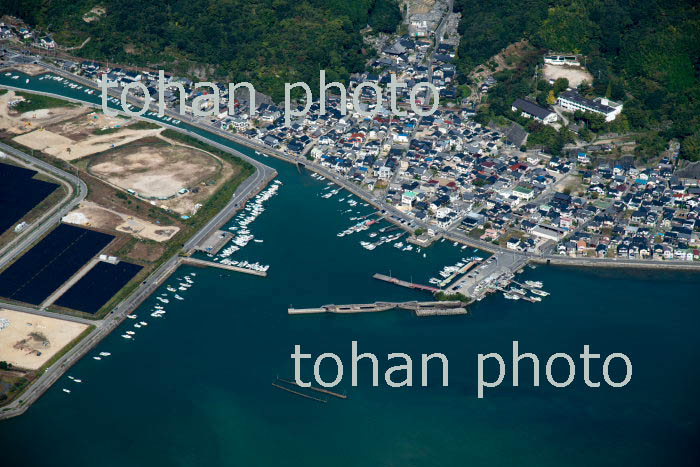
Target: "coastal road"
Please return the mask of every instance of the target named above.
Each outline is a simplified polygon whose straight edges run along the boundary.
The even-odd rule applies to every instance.
[[[66,315],[60,315],[32,308],[9,304],[1,304],[10,309],[94,325],[95,329],[66,353],[53,365],[48,369],[17,399],[0,410],[0,419],[16,416],[22,413],[60,378],[67,369],[78,361],[98,343],[118,327],[130,313],[154,292],[180,264],[180,258],[176,256],[169,259],[152,273],[131,295],[121,302],[101,320],[87,320]],[[189,251],[231,218],[235,212],[241,208],[246,200],[265,187],[277,174],[275,170],[246,155],[231,148],[179,127],[160,122],[165,126],[197,138],[217,148],[233,154],[247,161],[253,165],[255,172],[240,184],[227,205],[185,243],[184,250]],[[44,162],[4,144],[0,143],[0,150],[26,161],[46,171],[68,180],[78,187],[77,196],[52,216],[41,223],[17,245],[1,259],[3,265],[9,263],[46,232],[61,220],[63,216],[83,200],[87,194],[87,187],[83,181]],[[53,94],[61,99],[66,97]]]
[[[301,163],[370,203],[379,209],[387,211],[387,215],[404,222],[396,222],[408,229],[408,224],[427,229],[431,229],[451,240],[494,253],[513,254],[513,250],[509,250],[494,244],[470,237],[455,225],[448,230],[438,228],[433,225],[417,221],[403,212],[375,197],[361,188],[313,161],[297,158],[253,140],[225,131],[206,122],[188,115],[183,116],[173,110],[166,110],[166,115],[186,122],[192,126],[291,163]],[[615,265],[624,266],[696,268],[700,271],[700,263],[670,260],[628,260],[609,258],[574,258],[557,255],[548,255],[526,252],[518,252],[518,254],[538,262],[550,261],[555,264],[594,266],[598,264],[605,266]],[[50,64],[39,61],[39,64],[57,74],[95,88],[97,83],[71,74]],[[207,143],[224,150],[233,151],[229,147],[222,145],[196,133],[159,121],[163,125],[199,138]],[[258,167],[258,161],[237,152],[238,156],[244,158]],[[138,105],[144,105],[140,99],[132,98],[128,101]]]

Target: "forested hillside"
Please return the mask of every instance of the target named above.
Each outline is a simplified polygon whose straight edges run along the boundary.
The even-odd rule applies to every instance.
[[[524,37],[539,48],[562,52],[578,52],[586,55],[588,68],[595,77],[593,93],[625,101],[625,110],[617,128],[643,132],[644,145],[650,152],[664,147],[671,137],[683,140],[682,148],[683,156],[700,161],[700,11],[696,0],[455,0],[455,7],[464,13],[460,28],[463,35],[459,50],[459,65],[462,72],[467,72],[501,50],[505,46]],[[522,73],[512,75],[493,98],[511,99],[513,92],[521,92],[531,87],[526,81],[532,74],[529,65],[524,63]]]
[[[349,73],[361,70],[366,59],[359,30],[369,25],[377,30],[388,32],[395,30],[402,17],[396,0],[128,0],[0,0],[0,12],[12,14],[54,33],[54,38],[63,45],[78,45],[89,36],[90,40],[79,52],[81,56],[127,64],[161,66],[178,71],[198,68],[233,81],[251,81],[261,91],[280,97],[284,83],[300,80],[316,83],[320,69],[325,69],[331,79],[347,78]],[[210,70],[206,65],[215,65]]]

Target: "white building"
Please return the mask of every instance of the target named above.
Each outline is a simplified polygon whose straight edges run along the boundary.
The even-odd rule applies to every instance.
[[[512,105],[512,112],[519,112],[522,116],[540,121],[546,124],[556,122],[558,118],[555,112],[524,99],[515,99]]]
[[[559,95],[557,101],[558,105],[567,110],[576,112],[578,110],[586,112],[591,112],[604,115],[606,122],[611,122],[620,114],[623,108],[623,104],[614,102],[604,98],[597,98],[593,100],[581,96],[577,91],[571,90],[567,90]]]

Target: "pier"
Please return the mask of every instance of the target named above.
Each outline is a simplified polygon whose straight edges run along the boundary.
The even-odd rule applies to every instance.
[[[475,260],[470,262],[455,272],[445,279],[440,282],[440,287],[444,287],[453,281],[457,276],[465,274],[472,269],[475,265],[479,264],[481,260]]]
[[[497,253],[487,260],[482,262],[476,267],[465,273],[453,284],[444,291],[449,294],[461,293],[470,297],[476,300],[480,300],[490,292],[495,289],[495,285],[506,280],[510,281],[516,272],[525,266],[528,262],[528,257],[515,253]]]
[[[429,291],[433,293],[437,293],[441,291],[441,289],[430,286],[405,281],[395,278],[381,274],[373,274],[373,278],[391,283],[397,285],[409,288]]]
[[[214,267],[226,270],[238,272],[263,277],[267,277],[267,272],[262,271],[258,271],[250,269],[229,265],[188,257],[181,259],[182,263],[196,266],[207,267]]]
[[[377,312],[386,311],[397,308],[414,311],[417,316],[458,315],[469,313],[462,301],[431,301],[421,302],[417,301],[401,302],[383,302],[379,301],[371,304],[325,305],[314,308],[288,308],[288,314],[292,315],[301,314],[335,313],[342,314]]]

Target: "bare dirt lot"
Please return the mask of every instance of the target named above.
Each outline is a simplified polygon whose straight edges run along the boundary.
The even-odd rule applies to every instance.
[[[168,240],[174,236],[180,229],[178,226],[162,226],[134,216],[129,215],[105,208],[89,201],[85,201],[63,218],[63,222],[79,225],[95,227],[100,229],[113,230],[130,234],[137,238],[143,238],[160,242]]]
[[[11,111],[8,104],[19,97],[11,90],[0,96],[0,129],[5,130],[9,133],[17,135],[33,131],[40,128],[74,117],[83,113],[87,112],[87,108],[79,106],[69,107],[62,107],[47,109],[42,109],[21,113]]]
[[[163,129],[134,129],[127,127],[130,121],[119,117],[109,117],[100,112],[90,111],[83,114],[76,118],[71,115],[61,121],[14,138],[14,140],[23,145],[46,153],[67,161],[75,160],[130,143],[146,137],[157,136]]]
[[[167,209],[183,214],[191,215],[196,205],[210,196],[221,183],[233,174],[233,169],[229,164],[210,154],[195,148],[170,144],[163,140],[162,144],[158,142],[131,145],[102,153],[89,162],[88,171],[118,188],[135,191],[139,196]],[[181,189],[188,189],[189,193],[177,194]]]
[[[585,81],[590,84],[593,82],[593,77],[585,68],[565,65],[560,65],[544,64],[543,74],[545,79],[553,81],[560,78],[566,78],[569,82],[570,87],[575,88],[583,82]]]
[[[47,73],[46,72],[46,69],[40,65],[30,64],[21,64],[17,65],[14,65],[9,69],[19,71],[26,74],[30,76],[35,76]]]
[[[9,320],[9,325],[0,331],[0,358],[16,367],[32,370],[38,369],[66,345],[81,334],[87,327],[87,325],[79,323],[14,311],[0,309],[0,320]],[[0,321],[1,328],[5,321]]]

